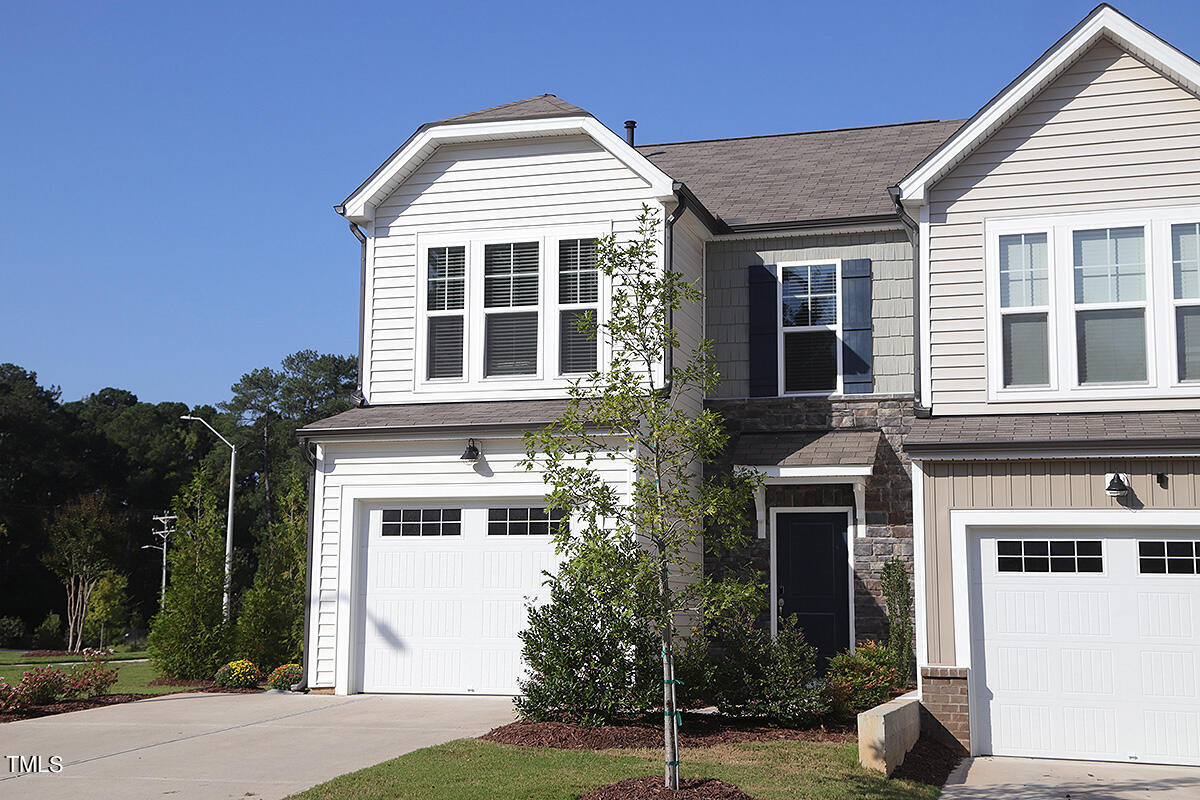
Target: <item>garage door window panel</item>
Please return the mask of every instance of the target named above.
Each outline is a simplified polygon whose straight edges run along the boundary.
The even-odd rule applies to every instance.
[[[492,508],[488,510],[488,536],[545,536],[557,533],[564,524],[564,513],[560,510],[549,510],[538,507],[513,508]]]
[[[383,511],[381,534],[385,536],[461,536],[462,509],[424,508],[417,509],[387,509]]]
[[[1098,540],[998,540],[997,545],[997,571],[1003,573],[1102,573],[1104,569],[1102,543]]]
[[[1200,541],[1180,540],[1164,540],[1160,541],[1138,541],[1139,573],[1145,575],[1200,575]]]

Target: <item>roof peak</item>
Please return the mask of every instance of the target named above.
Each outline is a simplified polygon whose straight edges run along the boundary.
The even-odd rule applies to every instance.
[[[446,124],[540,118],[562,116],[592,116],[589,112],[565,101],[550,93],[543,94],[469,112],[440,120],[431,124]]]

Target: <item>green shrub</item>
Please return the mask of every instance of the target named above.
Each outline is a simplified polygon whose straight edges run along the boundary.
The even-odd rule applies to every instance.
[[[893,663],[902,682],[907,685],[913,683],[915,678],[915,659],[912,585],[904,562],[898,559],[891,559],[884,566],[881,576],[881,587],[885,600],[889,625],[888,647],[893,657]]]
[[[720,622],[715,625],[714,639],[721,657],[713,659],[708,675],[708,690],[719,711],[730,716],[764,718],[770,724],[789,727],[805,727],[817,723],[829,710],[823,684],[818,674],[816,650],[807,641],[794,615],[780,619],[776,637],[747,619]]]
[[[267,679],[267,685],[272,689],[288,691],[294,685],[300,682],[303,676],[302,667],[297,664],[285,664],[276,668]]]
[[[826,677],[832,702],[839,711],[863,711],[890,700],[897,689],[902,688],[904,684],[895,666],[894,652],[888,648],[873,641],[866,641],[853,652],[845,651],[836,655],[830,660]]]
[[[0,647],[8,647],[17,645],[24,638],[25,632],[25,628],[23,620],[18,617],[8,616],[4,617],[0,617]]]
[[[47,615],[43,621],[34,631],[32,645],[34,649],[42,649],[53,650],[62,649],[64,642],[62,635],[62,618],[56,613],[52,612]]]
[[[660,705],[662,688],[661,645],[650,615],[652,594],[648,590],[603,577],[605,573],[620,572],[635,555],[618,544],[597,545],[604,552],[565,563],[550,583],[550,603],[528,609],[528,626],[521,634],[523,656],[531,671],[514,703],[520,718],[533,721],[565,720],[586,724],[602,724],[622,715],[643,713]]]
[[[227,688],[257,688],[263,681],[262,672],[250,661],[243,659],[233,661],[220,667],[216,672],[213,680],[218,687]]]
[[[52,703],[66,692],[69,682],[69,675],[51,666],[39,666],[24,673],[21,681],[16,688],[16,692],[24,705],[43,705]]]

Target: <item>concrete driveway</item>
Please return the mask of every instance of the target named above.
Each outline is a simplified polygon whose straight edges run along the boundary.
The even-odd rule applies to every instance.
[[[979,757],[964,761],[950,778],[940,800],[1108,800],[1194,800],[1200,796],[1200,767],[1179,767],[1139,764],[991,757]]]
[[[346,696],[265,694],[176,694],[131,703],[0,725],[0,798],[37,798],[41,800],[86,800],[114,798],[267,798],[281,798],[349,771],[376,764],[412,750],[458,738],[478,735],[513,720],[511,697],[483,697],[370,695]],[[50,769],[49,757],[59,755],[63,767],[56,773],[19,774],[21,764],[8,756],[41,756],[43,769]]]

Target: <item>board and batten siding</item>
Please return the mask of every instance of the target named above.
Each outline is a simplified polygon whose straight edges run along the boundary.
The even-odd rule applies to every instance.
[[[928,330],[931,400],[936,414],[995,413],[997,404],[988,405],[984,253],[984,220],[990,218],[1081,212],[1200,203],[1200,99],[1105,39],[1093,46],[1024,108],[930,190],[928,256]],[[1111,410],[1123,408],[1178,407],[1181,400],[1102,401],[1053,401],[1055,411]],[[1004,412],[1018,413],[1048,410],[1035,402],[1004,402]]]
[[[838,258],[871,260],[872,330],[874,385],[875,393],[909,393],[913,392],[912,297],[912,247],[902,229],[872,232],[829,234],[806,236],[715,240],[708,243],[706,267],[706,334],[713,343],[716,362],[723,382],[711,395],[715,398],[744,398],[749,396],[749,320],[748,269],[751,265]]]
[[[372,404],[451,399],[427,393],[414,397],[417,281],[417,234],[494,232],[498,230],[560,227],[568,234],[571,225],[610,225],[619,236],[634,233],[643,202],[659,208],[646,181],[589,137],[563,136],[440,148],[378,206],[369,235],[364,389]],[[509,390],[508,394],[526,397],[552,395],[529,388]]]
[[[520,435],[471,431],[485,457],[479,462],[464,462],[461,457],[467,434],[440,439],[363,442],[326,442],[319,453],[314,492],[315,511],[312,567],[309,684],[314,687],[333,687],[337,682],[338,629],[349,621],[339,618],[339,595],[352,593],[353,587],[340,585],[339,567],[343,547],[352,545],[342,539],[348,517],[354,514],[353,501],[343,497],[347,490],[377,490],[386,494],[378,499],[400,503],[427,502],[447,505],[496,498],[500,503],[509,498],[539,503],[547,491],[539,471],[526,471],[520,464],[525,455]],[[605,480],[619,486],[628,486],[627,461],[600,459],[594,464]]]
[[[924,504],[924,548],[927,663],[931,665],[955,665],[955,656],[952,559],[951,554],[951,512],[957,510],[1002,510],[1025,509],[1051,510],[1108,509],[1114,514],[1130,515],[1130,525],[1136,525],[1136,512],[1122,506],[1118,499],[1105,495],[1106,472],[1128,473],[1135,500],[1147,509],[1200,509],[1200,459],[1178,458],[1113,458],[1087,459],[987,461],[923,461],[923,497],[914,499]],[[1167,475],[1165,489],[1157,480],[1158,473]]]

